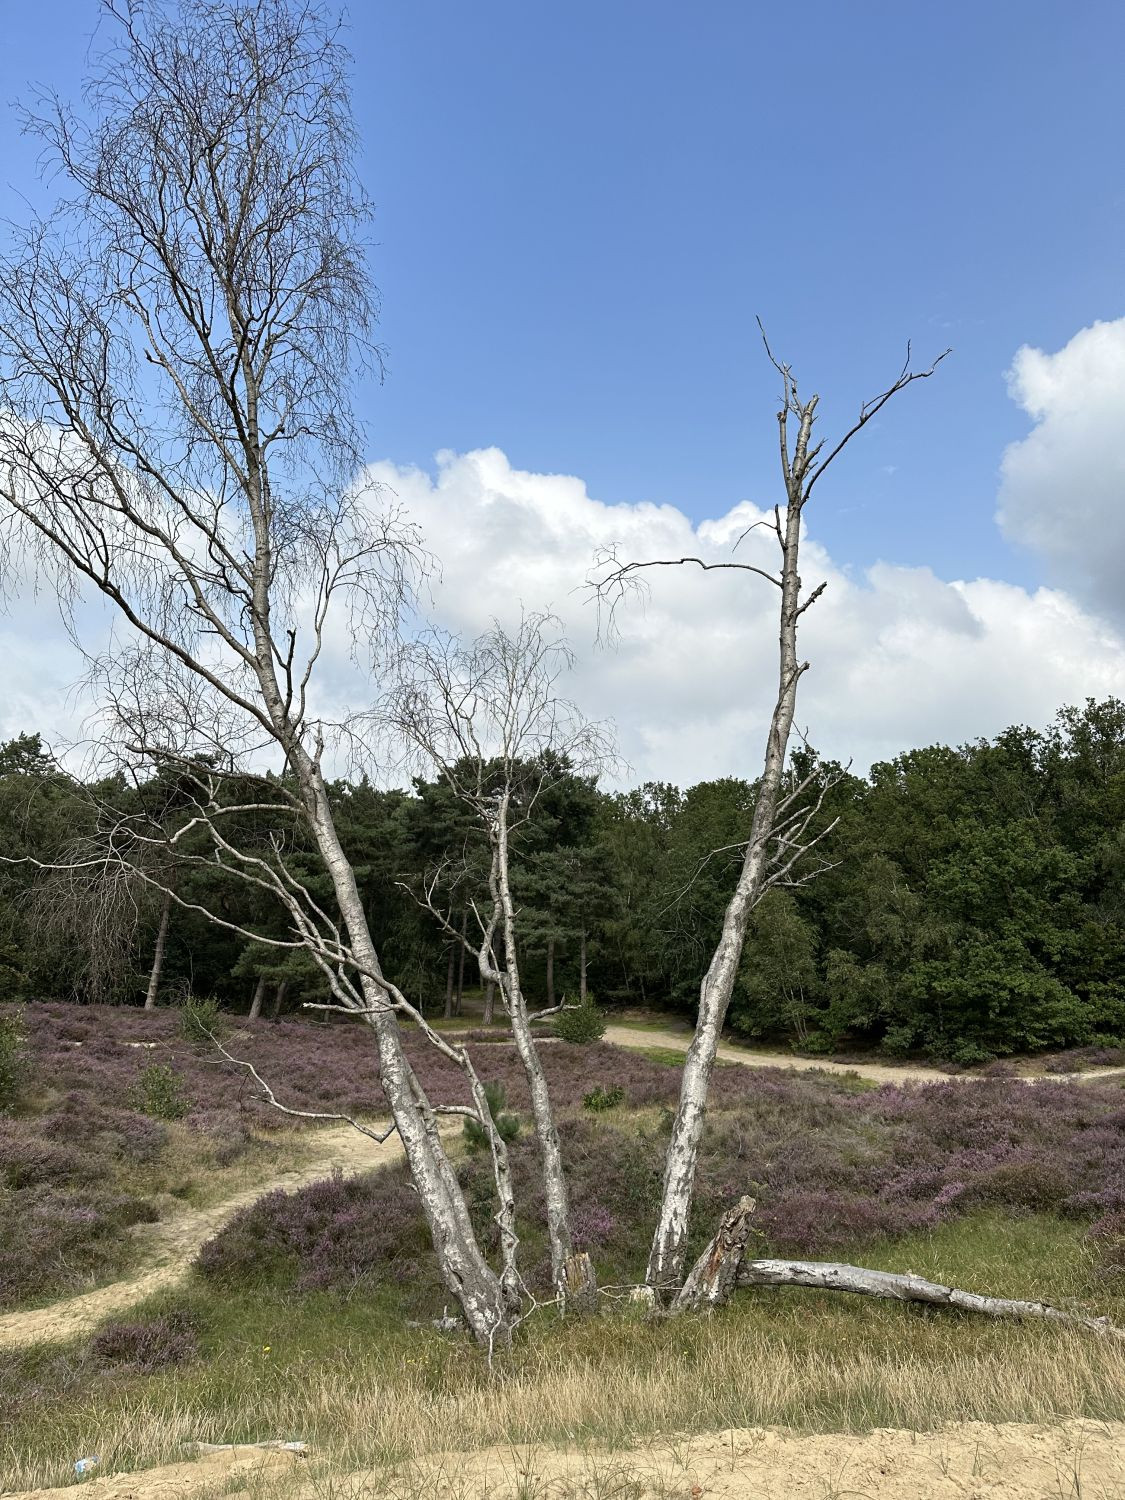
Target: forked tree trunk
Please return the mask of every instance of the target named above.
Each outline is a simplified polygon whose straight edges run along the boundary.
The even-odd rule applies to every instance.
[[[173,898],[170,890],[164,896],[154,950],[153,960],[147,988],[144,1009],[151,1010],[156,1008],[164,961],[171,916]]]
[[[494,980],[488,979],[485,990],[483,1022],[485,1026],[492,1026],[494,1019],[496,985]]]
[[[798,681],[808,665],[797,660],[798,620],[827,587],[822,582],[802,601],[798,563],[803,510],[817,481],[861,429],[896,395],[915,381],[931,377],[944,354],[925,371],[911,371],[909,356],[896,380],[879,395],[863,403],[857,420],[822,458],[823,442],[811,443],[819,397],[800,398],[790,366],[778,364],[766,342],[766,353],[783,380],[782,401],[778,416],[780,459],[786,499],[784,526],[779,506],[774,511],[774,528],[782,557],[777,576],[752,563],[709,564],[695,557],[624,564],[613,568],[597,589],[604,598],[628,586],[640,568],[686,564],[742,569],[765,578],[780,590],[778,687],[765,749],[764,764],[740,874],[724,916],[720,938],[701,986],[696,1032],[684,1066],[680,1100],[669,1143],[661,1204],[645,1280],[654,1298],[673,1297],[683,1283],[685,1249],[706,1100],[722,1027],[740,962],[750,913],[769,885],[785,881],[796,862],[822,835],[801,842],[819,803],[796,811],[779,800],[787,748],[793,721]],[[788,425],[790,415],[799,422],[791,452]],[[775,827],[782,805],[789,814]]]
[[[547,942],[546,965],[546,1003],[548,1008],[553,1008],[555,1004],[554,965],[556,939],[552,936]]]
[[[265,993],[268,985],[268,978],[263,974],[257,981],[253,994],[251,1006],[248,1015],[248,1020],[257,1020],[260,1016]]]

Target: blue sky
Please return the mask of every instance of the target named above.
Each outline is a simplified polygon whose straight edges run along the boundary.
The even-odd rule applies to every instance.
[[[798,8],[756,3],[572,0],[561,6],[503,0],[393,0],[352,5],[348,24],[365,182],[377,206],[372,264],[382,298],[387,381],[363,394],[372,463],[417,509],[462,591],[440,618],[455,628],[477,626],[502,588],[488,570],[499,557],[556,605],[581,578],[592,548],[624,529],[646,546],[720,546],[697,523],[777,500],[775,378],[757,342],[756,313],[807,389],[819,390],[826,436],[896,374],[909,337],[921,362],[954,346],[936,378],[903,394],[851,449],[806,514],[832,598],[809,638],[835,688],[808,688],[811,726],[821,746],[860,764],[913,743],[993,732],[1015,720],[1043,723],[1061,702],[1125,691],[1125,463],[1118,440],[1125,408],[1125,138],[1120,69],[1125,50],[1125,8],[1119,2],[812,0]],[[638,773],[688,778],[740,769],[747,733],[757,738],[769,673],[732,718],[728,683],[700,684],[698,661],[768,638],[774,627],[721,592],[677,593],[647,667],[637,644],[630,754]],[[47,0],[9,8],[0,60],[0,97],[10,101],[39,80],[76,95],[97,0]],[[8,119],[0,168],[0,217],[24,218],[23,194],[41,202],[32,149]],[[3,719],[22,728],[43,711],[36,683],[67,680],[61,660],[34,662]],[[605,664],[588,668],[590,697],[616,711],[626,690]],[[667,637],[689,640],[677,685]],[[1004,375],[1025,346],[1021,361],[1017,402]],[[641,501],[679,509],[657,525]],[[871,701],[890,692],[899,712],[880,716]],[[549,474],[578,476],[578,487],[552,487]],[[473,528],[489,536],[489,550],[473,552]]]
[[[373,456],[428,466],[436,449],[500,445],[518,467],[579,474],[601,500],[671,502],[697,518],[775,496],[771,374],[756,345],[755,312],[809,386],[823,391],[824,425],[840,421],[894,369],[909,336],[921,358],[955,346],[939,380],[909,394],[851,456],[810,521],[840,561],[927,563],[944,575],[1035,579],[1037,564],[1007,547],[992,523],[1000,452],[1029,425],[1006,395],[1003,374],[1020,344],[1057,348],[1083,325],[1125,313],[1125,212],[1120,65],[1125,52],[1125,8],[1116,3],[812,3],[800,6],[617,0],[549,6],[512,0],[396,0],[350,7],[365,178],[378,207],[374,269],[383,297],[388,380],[367,402]],[[73,93],[96,12],[95,0],[47,0],[6,15],[0,93],[8,101],[38,78]],[[8,134],[0,214],[20,216],[8,189],[32,189],[31,149]]]

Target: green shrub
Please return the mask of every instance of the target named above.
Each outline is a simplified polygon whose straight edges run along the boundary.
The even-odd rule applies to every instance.
[[[596,1042],[604,1035],[606,1024],[604,1016],[592,1001],[588,1000],[585,1004],[567,1008],[560,1012],[555,1021],[555,1035],[566,1042],[581,1045]]]
[[[29,1065],[26,1034],[21,1008],[9,1005],[0,1015],[0,1113],[6,1112],[14,1106],[26,1080]]]
[[[188,1041],[211,1044],[225,1030],[225,1020],[215,999],[209,997],[204,999],[188,998],[183,1005],[180,1014],[180,1031]]]
[[[625,1091],[622,1086],[616,1085],[608,1089],[599,1084],[583,1096],[583,1107],[590,1112],[604,1112],[619,1107],[625,1100]]]
[[[183,1117],[190,1110],[190,1101],[184,1096],[182,1076],[169,1065],[153,1063],[144,1069],[131,1093],[131,1102],[135,1108],[152,1117],[164,1120],[175,1120]]]
[[[518,1115],[505,1112],[507,1102],[504,1087],[498,1083],[485,1084],[484,1090],[493,1124],[500,1138],[508,1144],[519,1135],[521,1124]],[[490,1139],[484,1128],[476,1119],[466,1118],[463,1124],[463,1133],[467,1148],[471,1152],[490,1150]]]

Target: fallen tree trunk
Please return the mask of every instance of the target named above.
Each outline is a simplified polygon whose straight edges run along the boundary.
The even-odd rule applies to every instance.
[[[987,1296],[932,1282],[912,1273],[894,1274],[840,1263],[765,1259],[742,1262],[737,1275],[738,1286],[802,1287],[959,1309],[998,1319],[1041,1319],[1117,1338],[1125,1338],[1125,1331],[1105,1318],[1067,1312],[1045,1303]]]

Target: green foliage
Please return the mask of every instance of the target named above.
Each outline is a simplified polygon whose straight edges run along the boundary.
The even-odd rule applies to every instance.
[[[606,1028],[606,1022],[603,1014],[593,1002],[592,997],[584,1004],[563,1009],[555,1019],[554,1030],[557,1037],[571,1044],[586,1045],[602,1039]]]
[[[506,1112],[506,1094],[502,1084],[490,1083],[485,1085],[484,1090],[494,1128],[501,1139],[506,1143],[512,1143],[520,1133],[521,1123],[518,1115]],[[488,1134],[478,1120],[467,1117],[463,1123],[463,1134],[467,1149],[473,1153],[492,1149]]]
[[[167,1121],[180,1119],[188,1113],[191,1105],[184,1092],[183,1080],[180,1074],[168,1064],[152,1063],[144,1069],[132,1091],[130,1101],[135,1108],[154,1118]]]
[[[211,1045],[226,1030],[226,1022],[214,997],[197,998],[189,996],[181,1008],[179,1023],[181,1034],[190,1042]]]
[[[625,1089],[620,1085],[615,1085],[607,1089],[603,1085],[599,1084],[583,1096],[583,1106],[587,1111],[598,1113],[609,1111],[619,1107],[625,1100]]]
[[[9,1112],[18,1101],[28,1075],[29,1063],[26,1032],[20,1007],[7,1004],[0,1012],[0,1113]]]
[[[865,779],[839,773],[819,816],[836,825],[816,851],[831,866],[805,885],[769,893],[753,914],[728,1020],[740,1034],[821,1054],[857,1048],[964,1061],[1038,1049],[1109,1045],[1125,1037],[1125,703],[1112,700],[1064,709],[1045,732],[1015,726],[989,741],[914,749],[873,767]],[[660,782],[610,796],[559,762],[540,794],[519,811],[512,848],[521,977],[533,1004],[587,987],[611,1002],[693,1016],[749,833],[756,787],[727,777],[682,790]],[[420,781],[409,791],[336,783],[328,791],[384,966],[410,997],[431,1014],[444,1003],[451,951],[446,935],[401,887],[444,869],[434,896],[455,926],[489,903],[487,838],[445,783]],[[49,932],[34,920],[35,877],[26,855],[47,861],[93,830],[93,809],[107,799],[166,828],[179,818],[180,792],[167,778],[87,788],[59,770],[34,734],[0,745],[0,854],[15,863],[0,863],[0,999],[91,997],[92,968],[81,933],[97,923]],[[325,995],[324,978],[302,953],[255,944],[205,920],[199,909],[219,911],[244,930],[274,941],[288,937],[287,918],[268,897],[201,860],[182,872],[165,957],[164,993],[192,985],[228,1012],[244,1010],[259,976],[286,987],[288,1008]],[[282,848],[287,866],[326,911],[332,906],[331,887],[297,819],[247,811],[236,830],[245,847]],[[144,909],[113,994],[131,1000],[150,967],[158,912]],[[243,805],[273,802],[248,781],[223,792]],[[557,1035],[595,1032],[572,1013],[558,1017]],[[787,773],[791,790],[808,769],[807,752],[797,750]],[[465,991],[475,992],[481,978],[471,954],[463,960]],[[189,1036],[206,1041],[185,1010]]]

